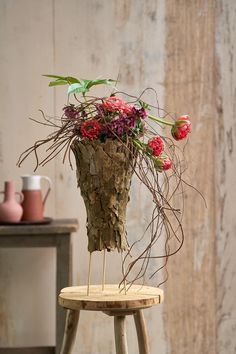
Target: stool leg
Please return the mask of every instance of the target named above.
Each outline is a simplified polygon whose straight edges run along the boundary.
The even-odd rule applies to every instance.
[[[149,354],[148,336],[143,313],[142,310],[137,310],[134,315],[134,317],[136,329],[138,339],[139,351],[140,354]]]
[[[60,354],[70,354],[72,351],[73,346],[76,335],[76,333],[79,317],[79,311],[71,310],[67,310],[67,314],[65,326],[64,335],[61,349]]]
[[[114,316],[114,327],[115,335],[116,353],[119,354],[128,354],[128,350],[127,343],[125,325],[125,316]]]

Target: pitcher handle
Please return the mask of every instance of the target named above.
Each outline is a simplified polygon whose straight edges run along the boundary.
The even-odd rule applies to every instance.
[[[14,193],[20,196],[20,200],[19,203],[21,204],[24,200],[24,196],[22,192],[16,192]]]
[[[48,188],[46,193],[43,199],[43,206],[44,206],[49,194],[51,190],[52,182],[50,178],[46,176],[42,176],[40,177],[46,180],[47,180],[48,184]]]

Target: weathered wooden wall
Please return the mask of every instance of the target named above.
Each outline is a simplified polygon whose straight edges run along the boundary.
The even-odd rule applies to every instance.
[[[203,353],[217,353],[216,338],[216,324],[217,291],[215,279],[216,256],[215,197],[214,181],[215,171],[215,131],[214,120],[216,120],[216,97],[218,68],[215,62],[215,1],[166,1],[166,20],[168,24],[166,36],[166,50],[170,59],[166,61],[165,96],[167,109],[189,112],[194,124],[194,132],[191,137],[191,141],[186,150],[186,156],[188,160],[188,175],[192,183],[200,189],[206,199],[208,205],[206,210],[199,197],[189,191],[191,195],[185,197],[185,216],[184,220],[186,236],[185,246],[181,253],[171,260],[169,269],[171,278],[167,286],[166,297],[166,312],[168,321],[167,334],[173,353],[189,353],[190,349],[192,354]]]
[[[19,175],[32,171],[32,161],[27,162],[20,171],[14,166],[19,152],[41,135],[45,136],[45,130],[27,121],[28,116],[38,117],[37,108],[44,108],[48,114],[59,114],[65,100],[65,91],[62,87],[55,90],[47,88],[47,80],[40,75],[44,73],[61,73],[91,77],[103,76],[116,77],[119,73],[123,88],[137,94],[143,87],[150,86],[157,88],[161,105],[172,111],[191,114],[193,123],[193,133],[186,149],[189,167],[186,176],[204,195],[208,206],[206,210],[200,197],[190,191],[185,201],[185,223],[186,238],[184,246],[180,253],[169,261],[170,278],[165,288],[166,300],[163,306],[146,311],[150,333],[152,353],[170,354],[230,354],[236,353],[236,340],[234,334],[236,326],[236,312],[234,297],[236,292],[235,271],[236,263],[234,255],[236,227],[234,205],[236,197],[235,187],[236,89],[236,4],[234,0],[122,0],[116,1],[94,0],[85,1],[79,0],[0,0],[0,71],[1,75],[0,88],[1,113],[0,120],[0,184],[11,178],[17,180],[20,189]],[[54,344],[54,281],[55,255],[53,250],[0,250],[0,345]],[[87,258],[86,250],[85,213],[83,203],[77,191],[75,174],[58,159],[38,172],[50,176],[54,182],[54,189],[47,207],[47,214],[57,217],[78,217],[81,229],[73,238],[73,284],[83,284],[86,279]],[[110,319],[98,314],[86,313],[81,316],[80,328],[74,352],[83,346],[82,353],[114,353],[113,332]],[[134,185],[133,190],[136,208],[129,211],[129,228],[133,235],[140,233],[140,217],[148,210],[149,202],[140,192],[139,185]],[[136,340],[132,322],[128,321],[131,354],[137,352]],[[120,260],[115,256],[116,267],[110,269],[108,276],[110,281],[118,281],[119,275],[115,270]],[[101,259],[96,255],[94,262],[98,265],[93,273],[93,279],[99,281]],[[47,300],[40,295],[44,288],[48,289]],[[17,288],[20,307],[13,297]],[[44,303],[37,305],[42,297]],[[34,302],[28,306],[33,296]]]

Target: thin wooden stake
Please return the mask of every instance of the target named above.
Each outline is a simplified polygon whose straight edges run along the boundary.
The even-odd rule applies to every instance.
[[[87,296],[89,296],[90,286],[91,269],[92,254],[90,251],[89,258],[89,266],[88,275],[87,290]]]
[[[104,249],[103,256],[103,267],[102,282],[102,290],[103,292],[105,288],[105,284],[106,268],[106,249]]]
[[[121,251],[121,257],[122,261],[123,273],[124,275],[126,273],[124,261],[123,255],[123,251]],[[126,282],[126,278],[124,281],[124,286],[125,296],[127,293]]]

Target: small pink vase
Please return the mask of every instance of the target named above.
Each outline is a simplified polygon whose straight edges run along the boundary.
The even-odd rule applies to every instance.
[[[23,209],[21,205],[19,204],[23,201],[23,197],[22,193],[16,192],[15,191],[15,183],[12,181],[8,181],[6,182],[5,183],[5,189],[2,193],[1,191],[0,193],[4,194],[4,200],[0,205],[0,221],[9,222],[19,222],[21,219],[23,213]],[[18,203],[15,197],[15,193],[20,195],[20,203]]]

